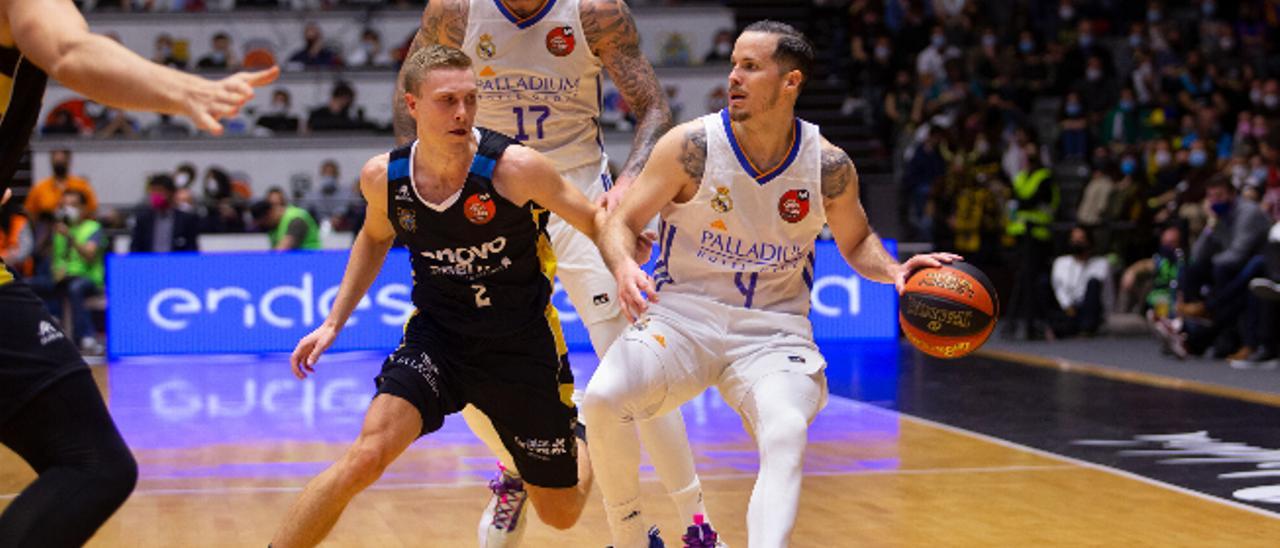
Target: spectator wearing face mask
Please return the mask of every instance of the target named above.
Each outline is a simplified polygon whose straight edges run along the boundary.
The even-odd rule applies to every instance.
[[[1067,159],[1083,159],[1089,147],[1089,137],[1087,113],[1079,92],[1070,92],[1064,100],[1062,111],[1060,115],[1060,124],[1061,132],[1059,136],[1061,146],[1062,156]]]
[[[320,165],[318,183],[310,186],[299,198],[298,205],[312,213],[315,219],[322,223],[338,224],[335,219],[346,212],[347,208],[354,198],[351,185],[343,185],[340,179],[340,168],[335,160],[330,159],[325,161]]]
[[[54,232],[52,243],[52,273],[56,295],[67,300],[72,318],[62,318],[65,324],[69,319],[73,329],[73,334],[80,342],[81,350],[87,354],[102,354],[102,346],[96,339],[96,333],[85,302],[90,297],[102,294],[104,287],[106,245],[101,226],[97,221],[85,214],[86,200],[84,195],[74,189],[63,193],[60,207],[55,215]]]
[[[288,63],[291,68],[304,68],[308,69],[337,67],[342,65],[342,60],[336,53],[325,44],[321,28],[315,23],[307,23],[304,29],[304,44],[302,48],[291,55]]]
[[[167,175],[154,175],[148,182],[148,205],[137,214],[132,232],[130,247],[130,253],[166,253],[174,251],[198,252],[199,219],[193,214],[177,208],[174,198],[177,188],[172,178]]]
[[[1133,144],[1137,142],[1140,128],[1138,107],[1134,91],[1131,87],[1127,86],[1121,90],[1119,100],[1102,118],[1096,131],[1101,145],[1124,144]]]
[[[1152,327],[1156,327],[1158,322],[1169,320],[1175,317],[1175,303],[1178,281],[1186,261],[1181,229],[1176,225],[1171,225],[1161,229],[1158,250],[1150,257],[1137,261],[1128,267],[1121,276],[1118,309],[1122,311],[1129,311],[1132,307],[1131,303],[1137,303],[1140,312]]]
[[[95,192],[87,179],[71,174],[72,151],[64,149],[50,152],[51,176],[40,181],[33,186],[27,196],[24,207],[29,216],[33,218],[50,215],[60,207],[63,193],[67,191],[78,191],[84,198],[83,210],[86,215],[91,216],[96,214],[98,202]]]
[[[257,119],[257,125],[274,133],[295,133],[299,130],[300,121],[298,117],[292,114],[291,107],[291,98],[289,92],[284,89],[276,89],[272,94],[272,99],[269,107]]]
[[[241,62],[233,49],[230,36],[224,32],[218,32],[211,39],[211,51],[197,61],[197,68],[211,70],[234,70],[240,68]]]
[[[308,130],[316,132],[329,131],[350,131],[367,129],[371,126],[363,120],[363,110],[355,106],[355,91],[349,84],[339,81],[333,87],[330,99],[327,104],[312,110],[309,114],[307,121]]]
[[[727,62],[730,58],[734,44],[734,34],[732,30],[722,29],[714,35],[712,47],[703,60],[704,63],[718,63]]]
[[[362,31],[361,41],[357,48],[348,55],[347,65],[353,67],[390,67],[393,61],[383,47],[379,33],[375,29],[367,28]]]
[[[1271,222],[1255,203],[1238,198],[1228,176],[1220,175],[1213,178],[1207,186],[1205,205],[1211,212],[1213,224],[1200,235],[1192,249],[1190,260],[1182,278],[1176,309],[1179,316],[1190,319],[1182,326],[1186,354],[1199,355],[1213,345],[1215,357],[1226,357],[1239,349],[1238,342],[1229,337],[1219,338],[1225,331],[1234,329],[1246,306],[1247,283],[1262,271],[1263,264],[1258,256],[1266,239]]]
[[[947,75],[945,65],[948,60],[960,57],[959,49],[948,43],[944,28],[940,25],[935,25],[932,30],[928,47],[918,54],[916,62],[917,74],[923,75],[928,74],[936,81],[940,82],[945,81]]]
[[[1051,334],[1059,338],[1072,337],[1081,334],[1089,336],[1095,335],[1103,323],[1104,313],[1102,298],[1103,290],[1109,275],[1109,266],[1105,258],[1093,256],[1093,243],[1088,231],[1083,227],[1077,226],[1071,230],[1068,246],[1068,253],[1055,259],[1052,266],[1049,291],[1042,291],[1040,296]]]

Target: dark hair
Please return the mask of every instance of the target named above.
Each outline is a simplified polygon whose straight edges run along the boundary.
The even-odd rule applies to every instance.
[[[355,94],[354,89],[347,83],[339,80],[332,89],[331,98],[354,98]]]
[[[76,196],[78,199],[80,204],[82,205],[86,204],[87,200],[86,195],[82,192],[78,190],[72,189],[68,189],[63,192],[63,196],[72,195]]]
[[[272,208],[271,204],[265,200],[261,200],[252,204],[249,209],[251,217],[256,221],[260,221],[266,218],[266,217],[270,212]]]
[[[743,32],[758,32],[776,35],[779,38],[772,58],[787,70],[799,70],[802,75],[801,87],[809,79],[814,62],[815,54],[814,47],[807,37],[791,25],[773,20],[761,20],[747,26]]]
[[[176,185],[172,177],[166,174],[155,174],[150,177],[148,181],[148,188],[156,187],[160,187],[171,193],[176,192]]]
[[[1231,193],[1235,193],[1236,189],[1232,183],[1231,178],[1225,174],[1219,173],[1209,178],[1209,179],[1206,183],[1205,190],[1208,191],[1209,189],[1218,188],[1224,189]]]

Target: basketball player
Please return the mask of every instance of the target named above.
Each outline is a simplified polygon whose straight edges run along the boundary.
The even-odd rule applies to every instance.
[[[671,113],[653,69],[640,50],[635,24],[624,0],[434,0],[428,3],[413,48],[435,43],[458,47],[473,58],[480,83],[478,124],[513,136],[521,143],[547,155],[562,175],[589,197],[612,209],[642,168],[659,136],[671,127]],[[548,229],[557,259],[555,271],[588,331],[597,356],[601,356],[627,325],[618,305],[614,283],[594,243],[553,214]],[[660,479],[685,520],[706,512],[681,414],[674,412],[638,426]],[[493,494],[479,524],[480,546],[490,548],[517,546],[522,532],[524,494],[518,477],[510,473],[511,463],[483,415],[469,407],[462,412],[473,431],[499,455],[506,472],[491,483]],[[599,125],[602,68],[607,72],[638,119],[631,153],[612,188]],[[413,125],[397,95],[396,132],[401,144],[413,138]]]
[[[639,320],[611,347],[588,386],[582,410],[592,430],[591,452],[615,545],[620,548],[647,546],[645,517],[639,505],[639,446],[631,423],[672,410],[714,384],[740,416],[759,447],[760,470],[747,512],[750,547],[786,547],[796,514],[807,426],[826,402],[825,362],[813,341],[808,315],[814,263],[814,239],[827,222],[845,260],[862,275],[876,282],[902,284],[907,271],[959,258],[949,254],[919,255],[902,265],[887,253],[870,227],[858,197],[856,172],[847,154],[823,139],[816,126],[794,117],[794,105],[813,62],[813,47],[803,35],[786,24],[763,20],[747,27],[733,48],[727,109],[678,126],[661,138],[641,176],[608,221],[600,248],[617,279],[621,303],[628,316]],[[653,279],[626,252],[625,242],[659,211],[661,252]]]
[[[606,213],[563,180],[544,156],[492,130],[473,127],[478,91],[470,60],[461,50],[433,44],[414,53],[403,68],[406,105],[416,122],[418,140],[371,159],[362,170],[360,184],[368,203],[368,219],[357,236],[333,309],[324,323],[300,341],[291,358],[294,374],[304,378],[333,341],[378,274],[389,248],[397,237],[408,244],[414,273],[413,300],[417,309],[409,321],[400,347],[386,360],[376,381],[378,390],[357,440],[339,461],[310,482],[285,519],[272,544],[278,548],[315,545],[327,534],[351,498],[378,478],[383,469],[419,437],[438,430],[447,416],[470,404],[487,414],[526,485],[533,506],[544,523],[566,529],[577,521],[591,486],[586,450],[578,451],[576,410],[560,377],[568,363],[555,308],[551,304],[553,255],[544,226],[550,209],[587,235],[597,234]],[[632,248],[647,257],[652,240],[640,238]]]
[[[76,348],[45,309],[43,302],[0,263],[0,442],[19,454],[39,475],[0,515],[0,544],[7,546],[81,546],[131,493],[137,478],[137,466],[108,413],[97,387]],[[220,134],[219,118],[233,115],[253,94],[253,87],[267,84],[276,77],[277,69],[256,73],[240,73],[215,82],[153,64],[107,38],[90,33],[83,17],[70,0],[0,0],[0,204],[11,198],[8,188],[40,111],[47,75],[96,101],[117,108],[147,110],[189,116],[202,130]]]

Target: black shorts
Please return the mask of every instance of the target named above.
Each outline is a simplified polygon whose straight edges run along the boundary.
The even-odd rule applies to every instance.
[[[451,333],[425,315],[417,314],[409,321],[400,347],[387,358],[376,381],[378,392],[396,396],[411,402],[421,413],[423,436],[441,428],[446,416],[460,411],[469,403],[489,417],[524,481],[536,486],[550,488],[574,487],[578,482],[575,431],[577,424],[577,412],[571,399],[573,380],[567,359],[550,324],[541,322],[509,333],[496,334],[491,337],[473,337]]]
[[[16,280],[0,286],[0,424],[3,424],[38,393],[65,376],[88,368],[78,350],[47,310],[44,302],[21,282]]]

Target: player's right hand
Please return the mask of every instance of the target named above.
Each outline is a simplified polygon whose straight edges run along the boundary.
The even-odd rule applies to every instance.
[[[219,80],[214,81],[201,79],[201,83],[186,92],[183,102],[183,114],[192,120],[199,129],[214,135],[221,135],[223,128],[219,119],[235,116],[246,102],[254,97],[254,88],[267,85],[276,80],[280,73],[278,66],[255,72],[240,72]]]
[[[629,321],[634,323],[648,310],[649,302],[658,302],[658,297],[653,279],[636,264],[633,262],[621,268],[615,274],[621,306]]]
[[[302,338],[298,343],[290,358],[291,367],[295,376],[300,379],[305,379],[308,373],[315,373],[314,367],[320,357],[334,342],[338,334],[338,329],[324,322],[309,334]]]

